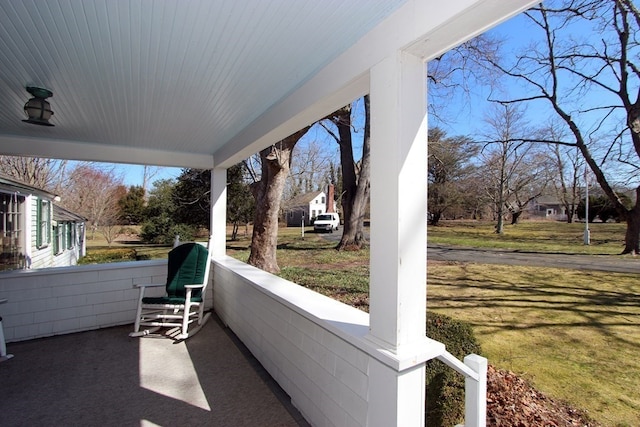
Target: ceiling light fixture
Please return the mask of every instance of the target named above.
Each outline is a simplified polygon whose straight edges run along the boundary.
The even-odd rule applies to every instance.
[[[44,126],[55,126],[49,122],[49,120],[54,113],[51,111],[50,103],[45,100],[53,95],[50,90],[37,87],[27,86],[26,89],[29,93],[33,95],[33,98],[29,99],[24,106],[24,111],[28,118],[22,121],[24,122]]]

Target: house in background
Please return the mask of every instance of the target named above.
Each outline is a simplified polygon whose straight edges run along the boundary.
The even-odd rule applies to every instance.
[[[0,176],[0,235],[2,239],[0,258],[0,271],[6,270],[29,269],[77,265],[78,260],[87,253],[84,236],[85,219],[54,204],[57,198],[55,195],[25,184]]]
[[[317,216],[325,213],[336,212],[335,205],[335,188],[333,184],[330,184],[327,189],[327,193],[320,191],[306,193],[296,197],[286,202],[284,210],[287,226],[301,226],[303,219],[305,226],[312,225],[314,220]]]
[[[565,207],[557,197],[550,195],[543,195],[532,201],[530,211],[534,218],[541,218],[562,221],[567,221],[567,213]]]
[[[53,255],[51,258],[54,267],[71,266],[77,264],[79,259],[86,254],[85,226],[86,218],[65,209],[53,203],[52,228],[52,251]]]
[[[327,212],[326,199],[326,194],[322,191],[317,191],[315,192],[306,193],[292,199],[286,203],[285,212],[287,226],[301,226],[304,220],[304,225],[307,226],[312,224],[314,218],[323,213]]]

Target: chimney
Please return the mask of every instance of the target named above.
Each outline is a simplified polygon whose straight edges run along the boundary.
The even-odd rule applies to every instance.
[[[326,212],[328,213],[337,212],[335,211],[334,202],[334,186],[333,184],[329,184],[327,193]]]

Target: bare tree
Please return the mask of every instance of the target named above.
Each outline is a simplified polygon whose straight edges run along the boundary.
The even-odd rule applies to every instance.
[[[148,200],[148,196],[149,186],[153,178],[159,173],[160,169],[159,167],[144,165],[143,168],[143,180],[142,187],[144,191],[144,196],[145,204]]]
[[[341,201],[344,222],[342,238],[335,249],[341,250],[348,249],[360,249],[367,243],[364,234],[364,222],[370,191],[370,166],[369,95],[363,96],[364,128],[362,154],[359,163],[355,162],[353,149],[352,132],[352,105],[346,106],[330,115],[326,119],[334,125],[335,129],[325,125],[325,129],[336,141],[340,148],[340,153],[342,177],[342,194]]]
[[[491,59],[486,61],[509,78],[525,85],[527,92],[502,101],[512,103],[534,102],[546,104],[553,113],[562,120],[572,140],[560,141],[540,140],[545,142],[577,147],[604,193],[627,224],[623,253],[640,253],[640,121],[640,90],[637,83],[640,78],[640,42],[637,36],[640,31],[640,12],[632,0],[559,0],[543,4],[529,11],[526,15],[539,35],[539,43],[528,47],[509,64]],[[635,205],[628,209],[615,188],[617,184],[635,185],[636,189]],[[586,33],[591,37],[579,37]]]
[[[71,172],[66,186],[61,198],[61,205],[67,209],[77,213],[87,218],[93,239],[96,231],[100,232],[105,238],[109,244],[117,237],[117,229],[120,218],[120,211],[119,200],[127,191],[122,182],[122,178],[117,175],[114,167],[101,167],[91,163],[80,163]]]
[[[513,105],[505,104],[495,104],[493,109],[487,115],[485,119],[487,125],[486,140],[481,151],[481,156],[484,160],[484,168],[487,180],[487,192],[493,201],[495,206],[496,232],[501,235],[504,231],[504,218],[508,210],[515,211],[513,201],[520,211],[523,206],[517,206],[523,204],[518,200],[523,200],[523,192],[535,178],[536,171],[530,171],[527,159],[531,153],[533,144],[523,140],[529,130],[524,122],[524,112]],[[521,195],[517,196],[518,191]]]
[[[518,223],[522,215],[530,205],[530,204],[544,193],[548,182],[548,172],[550,165],[549,159],[545,152],[535,151],[535,147],[530,147],[529,151],[524,153],[523,157],[517,160],[518,164],[509,180],[508,195],[505,205],[511,215],[511,224],[514,225]]]
[[[276,251],[277,247],[278,221],[281,201],[286,179],[290,171],[292,149],[310,128],[306,127],[272,146],[265,149],[260,152],[261,167],[259,180],[251,184],[251,190],[256,202],[254,225],[250,252],[248,263],[259,268],[272,273],[278,273],[280,269],[277,263]]]
[[[325,189],[330,171],[332,156],[322,144],[316,139],[312,139],[306,144],[297,144],[292,156],[291,168],[284,194],[285,199],[291,199],[302,194],[323,189]]]
[[[550,182],[553,187],[553,193],[558,200],[563,206],[567,216],[567,222],[572,223],[577,213],[578,206],[583,196],[581,189],[581,179],[584,163],[577,147],[569,147],[559,144],[550,144],[548,154],[550,167],[548,177]],[[542,139],[561,141],[565,139],[562,133],[562,129],[553,122],[546,129],[542,129],[541,134]]]
[[[498,81],[499,72],[489,67],[479,66],[488,58],[498,62],[500,48],[504,41],[485,33],[454,48],[439,57],[432,60],[427,64],[428,101],[429,117],[437,122],[444,124],[454,121],[460,114],[462,109],[472,109],[477,106],[472,100],[482,90],[491,90]]]
[[[64,179],[68,162],[69,161],[52,159],[27,157],[9,156],[0,156],[0,173],[34,187],[51,192],[55,194],[59,194],[64,185]]]

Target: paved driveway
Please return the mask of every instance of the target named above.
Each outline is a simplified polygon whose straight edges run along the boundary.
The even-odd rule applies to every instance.
[[[640,273],[640,257],[635,257],[628,255],[587,255],[565,254],[550,254],[518,251],[452,247],[443,245],[428,245],[428,259],[434,260],[501,264],[514,265],[540,266],[566,268],[582,270],[595,270],[628,273]]]
[[[428,244],[428,260],[468,262],[515,265],[556,267],[583,270],[594,270],[627,273],[640,273],[640,257],[634,257],[630,255],[587,255],[565,254],[551,254],[521,251],[454,247],[445,245]],[[332,233],[323,233],[322,237],[330,241],[339,242],[342,235],[342,225],[339,230]],[[368,239],[368,228],[365,232]]]

